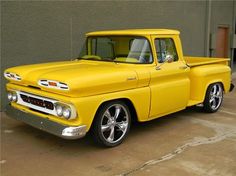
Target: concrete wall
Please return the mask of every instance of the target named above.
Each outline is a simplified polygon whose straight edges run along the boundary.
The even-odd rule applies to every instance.
[[[207,8],[207,1],[199,1],[179,2],[175,1],[163,2],[146,2],[134,1],[120,2],[116,1],[104,2],[98,1],[94,2],[90,1],[86,2],[55,2],[51,1],[41,2],[7,2],[1,2],[1,20],[2,24],[1,31],[1,95],[1,109],[6,105],[5,81],[2,75],[4,69],[10,67],[19,65],[61,60],[67,60],[77,56],[84,39],[84,34],[89,31],[111,29],[142,28],[169,28],[181,30],[181,36],[185,55],[189,55],[198,56],[205,55],[206,51],[206,40]],[[225,13],[223,20],[231,18],[226,6],[224,12]]]

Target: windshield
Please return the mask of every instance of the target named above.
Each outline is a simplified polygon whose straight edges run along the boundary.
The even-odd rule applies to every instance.
[[[152,63],[153,59],[151,51],[149,42],[146,38],[142,37],[119,36],[118,36],[91,36],[93,37],[88,37],[81,52],[80,51],[79,59],[84,59],[102,61],[124,62],[125,63]]]

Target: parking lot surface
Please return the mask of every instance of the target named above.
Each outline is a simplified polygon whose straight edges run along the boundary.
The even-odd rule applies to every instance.
[[[131,175],[140,176],[145,175],[166,176],[236,176],[236,91],[235,91],[225,95],[223,105],[217,113],[210,114],[191,108],[145,123],[138,123],[133,125],[127,138],[122,144],[114,148],[102,148],[95,145],[89,135],[82,139],[76,140],[65,140],[36,129],[21,122],[9,118],[1,111],[1,159],[0,163],[2,176],[61,176],[81,176],[127,175]],[[233,83],[236,85],[236,78]]]

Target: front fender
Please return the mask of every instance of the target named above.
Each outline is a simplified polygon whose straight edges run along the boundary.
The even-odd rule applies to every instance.
[[[102,104],[109,101],[120,99],[128,99],[133,105],[136,112],[138,121],[145,121],[147,120],[149,115],[150,101],[150,88],[148,87],[142,87],[144,88],[140,88],[123,91],[119,92],[104,94],[94,96],[84,97],[78,98],[74,103],[76,107],[78,114],[78,118],[81,118],[82,123],[87,126],[87,129],[90,129],[91,126],[94,118],[97,112],[97,111]]]

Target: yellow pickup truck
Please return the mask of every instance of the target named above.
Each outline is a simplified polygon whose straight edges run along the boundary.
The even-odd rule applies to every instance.
[[[53,134],[68,139],[76,139],[82,137],[90,131],[97,143],[110,147],[120,144],[126,137],[130,128],[131,121],[135,120],[141,122],[147,121],[175,112],[182,110],[189,106],[202,105],[205,112],[216,112],[222,104],[223,94],[232,90],[234,86],[231,83],[231,70],[228,65],[229,59],[221,58],[185,57],[183,55],[181,43],[179,35],[179,31],[164,29],[134,29],[132,30],[120,30],[91,32],[86,34],[86,41],[80,53],[78,58],[68,61],[20,66],[7,69],[4,73],[5,78],[9,81],[6,86],[8,93],[8,98],[10,103],[7,107],[7,114],[11,117],[24,122],[35,127]]]

